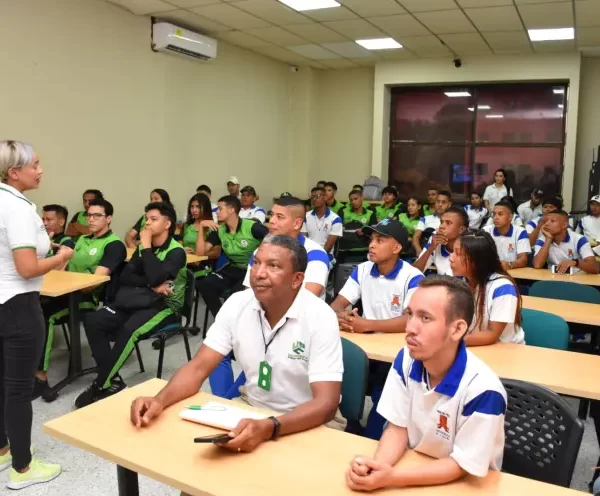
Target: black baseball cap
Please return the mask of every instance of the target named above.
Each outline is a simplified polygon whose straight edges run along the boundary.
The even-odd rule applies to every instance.
[[[252,196],[257,196],[256,192],[253,186],[248,185],[242,188],[240,193],[244,194],[242,193],[246,192],[248,193]]]
[[[362,229],[363,233],[370,234],[374,232],[384,236],[388,236],[393,238],[400,243],[403,247],[408,246],[409,236],[406,228],[398,220],[386,218],[384,219],[374,226],[367,226]]]
[[[542,189],[535,189],[532,191],[532,195],[538,198],[542,198],[544,195],[544,193]]]

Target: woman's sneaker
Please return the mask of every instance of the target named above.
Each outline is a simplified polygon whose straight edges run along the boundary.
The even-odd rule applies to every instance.
[[[37,484],[48,482],[56,478],[61,472],[61,466],[57,464],[45,463],[33,458],[32,459],[29,468],[26,472],[20,473],[11,468],[9,479],[7,484],[7,488],[15,490],[22,489]]]
[[[12,466],[12,454],[9,448],[9,451],[4,455],[0,455],[0,472]],[[31,446],[30,451],[32,455],[34,454],[35,450],[34,446]]]

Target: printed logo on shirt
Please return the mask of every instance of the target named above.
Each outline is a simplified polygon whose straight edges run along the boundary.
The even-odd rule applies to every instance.
[[[308,358],[304,355],[305,349],[305,345],[304,343],[300,341],[295,341],[297,342],[292,343],[292,351],[293,353],[288,354],[288,358],[294,360],[299,360],[308,361]]]
[[[513,244],[509,244],[508,246],[508,250],[509,252],[513,252],[514,251],[514,247]]]
[[[568,251],[568,256],[569,258],[573,258],[574,254],[573,255],[573,251],[574,250],[570,249]]]
[[[400,295],[398,294],[393,294],[392,297],[391,306],[391,310],[393,313],[397,313],[402,311],[402,309],[400,299]]]
[[[89,251],[89,255],[93,255],[92,256],[96,254],[98,250],[97,248],[93,248]]]
[[[388,218],[390,219],[394,217],[394,213],[393,212],[389,212],[391,213],[388,213]]]
[[[365,224],[367,221],[367,219],[365,218],[361,218],[360,221],[361,223]]]
[[[240,242],[241,246],[245,248],[249,245],[248,244],[247,240],[243,239]]]
[[[437,425],[436,431],[436,435],[442,439],[449,440],[450,438],[448,422],[449,417],[447,413],[438,410],[439,418]]]

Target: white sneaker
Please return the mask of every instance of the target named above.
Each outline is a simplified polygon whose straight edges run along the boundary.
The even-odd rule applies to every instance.
[[[33,458],[32,459],[29,468],[26,472],[20,473],[11,468],[9,479],[7,484],[7,488],[15,490],[22,489],[36,484],[48,482],[59,476],[62,470],[60,465],[56,464],[45,463]]]

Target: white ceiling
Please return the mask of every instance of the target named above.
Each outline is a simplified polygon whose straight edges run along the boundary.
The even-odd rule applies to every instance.
[[[342,6],[336,8],[298,12],[275,0],[105,0],[127,9],[137,15],[154,16],[291,64],[305,64],[324,69],[375,65],[377,61],[389,59],[406,59],[495,54],[520,54],[581,50],[596,54],[600,46],[600,0],[337,0]],[[540,42],[530,43],[526,29],[569,27],[576,27],[576,39],[572,41]],[[369,51],[356,44],[355,39],[392,37],[406,48],[396,50]]]

